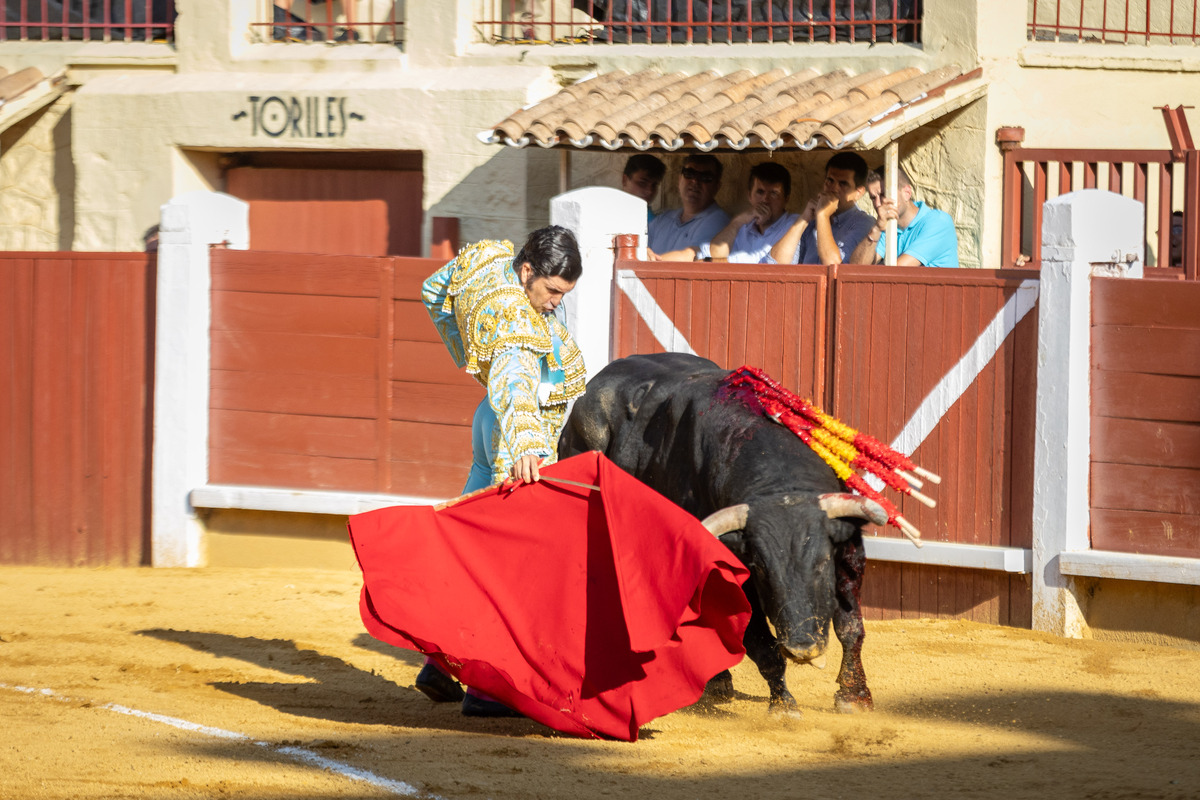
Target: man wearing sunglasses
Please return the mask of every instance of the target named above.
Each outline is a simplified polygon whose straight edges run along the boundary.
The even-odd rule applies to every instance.
[[[692,154],[685,157],[678,184],[682,207],[660,212],[648,225],[649,256],[652,260],[685,261],[695,260],[699,248],[710,240],[726,226],[730,216],[714,201],[721,184],[722,165],[714,156],[707,154]]]

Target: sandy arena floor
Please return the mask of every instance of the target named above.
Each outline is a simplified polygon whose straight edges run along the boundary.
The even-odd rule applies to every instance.
[[[835,642],[828,671],[793,669],[788,680],[804,711],[800,719],[767,717],[765,685],[747,660],[733,672],[740,699],[712,710],[685,709],[650,723],[636,744],[570,739],[529,721],[462,718],[456,706],[434,705],[412,688],[419,657],[376,642],[364,633],[357,614],[358,574],[332,570],[68,570],[5,567],[0,572],[0,795],[10,800],[53,798],[357,798],[402,796],[456,798],[635,798],[639,800],[818,798],[1200,798],[1200,651],[1152,646],[1061,640],[1024,631],[945,621],[869,623],[864,660],[878,710],[868,715],[833,714]]]

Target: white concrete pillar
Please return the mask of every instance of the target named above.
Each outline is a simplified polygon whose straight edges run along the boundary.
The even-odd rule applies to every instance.
[[[189,491],[207,484],[211,297],[209,246],[224,243],[232,249],[248,249],[248,204],[229,195],[200,191],[183,194],[162,206],[157,261],[157,278],[152,486],[151,495],[151,559],[154,566],[201,566],[205,563],[200,526],[188,497]]]
[[[1084,611],[1072,577],[1060,573],[1059,554],[1089,549],[1090,393],[1090,278],[1094,274],[1140,277],[1144,258],[1143,208],[1140,202],[1103,190],[1083,190],[1061,196],[1044,204],[1040,279],[1033,519],[1033,628],[1069,637],[1080,638],[1086,630]]]
[[[554,197],[550,204],[550,222],[570,229],[579,241],[583,264],[583,274],[576,287],[563,301],[567,326],[583,352],[589,380],[611,360],[611,324],[614,296],[615,237],[620,234],[639,234],[639,252],[643,258],[647,228],[647,206],[643,200],[620,190],[607,187],[585,187]]]

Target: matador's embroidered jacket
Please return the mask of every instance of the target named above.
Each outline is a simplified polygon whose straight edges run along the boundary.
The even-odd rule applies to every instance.
[[[567,402],[583,393],[586,373],[582,355],[566,328],[551,314],[542,314],[531,305],[515,271],[513,245],[507,241],[488,241],[466,247],[457,257],[427,279],[422,287],[422,299],[453,360],[484,385],[498,422],[493,437],[493,482],[504,479],[515,460],[530,453],[548,457],[547,464],[556,459],[556,443],[564,421]]]

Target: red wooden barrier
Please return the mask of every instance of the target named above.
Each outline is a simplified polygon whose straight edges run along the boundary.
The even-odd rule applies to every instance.
[[[1093,279],[1092,324],[1092,392],[1091,536],[1094,549],[1167,556],[1200,557],[1200,309],[1200,283]]]
[[[439,260],[312,255],[215,250],[212,259],[212,358],[210,456],[210,483],[443,496],[453,496],[461,489],[469,466],[469,424],[483,389],[454,366],[420,302],[420,283],[444,263]]]
[[[1031,547],[1032,515],[1033,420],[1036,382],[1036,314],[1028,313],[1018,322],[1014,294],[1034,278],[1029,272],[898,268],[641,263],[626,259],[617,263],[620,294],[615,334],[618,355],[664,350],[659,338],[670,323],[697,353],[731,369],[746,363],[761,367],[801,395],[811,397],[844,422],[890,442],[923,410],[935,414],[933,427],[914,452],[917,462],[943,475],[945,482],[931,492],[940,503],[936,511],[908,501],[899,505],[929,541],[1021,547]],[[872,617],[952,616],[1022,626],[1031,625],[1031,596],[1026,577],[978,570],[873,562],[863,596]],[[634,298],[648,292],[658,309],[648,321],[638,312]],[[975,370],[955,370],[965,354],[982,358]],[[944,409],[924,402],[928,396],[953,394]],[[965,387],[944,386],[950,373],[965,375]],[[1002,333],[995,344],[982,334],[998,326]]]
[[[725,264],[618,261],[617,270],[636,269],[637,280],[649,291],[661,309],[698,354],[730,369],[746,364],[758,366],[805,397],[825,398],[826,380],[825,337],[828,282],[826,267],[786,265],[731,265]],[[631,302],[628,290],[619,293],[614,331],[617,358],[636,353],[662,352],[663,348]]]
[[[1031,546],[1037,315],[1028,312],[995,349],[983,347],[979,373],[964,372],[965,390],[942,408],[929,402],[933,393],[954,391],[953,371],[1001,314],[1029,274],[1017,271],[969,270],[843,266],[837,272],[831,353],[833,401],[829,410],[843,421],[886,442],[894,441],[904,428],[925,414],[938,414],[927,437],[911,453],[916,462],[942,476],[944,482],[930,492],[939,503],[934,510],[906,498],[897,504],[928,541],[1027,548]],[[875,617],[961,617],[992,623],[1030,626],[1031,597],[1025,577],[979,570],[872,561],[863,596]],[[896,530],[871,528],[867,532],[891,537]]]
[[[153,344],[154,274],[151,257],[141,253],[0,253],[0,417],[0,563],[75,566],[128,566],[148,563],[148,479]]]

